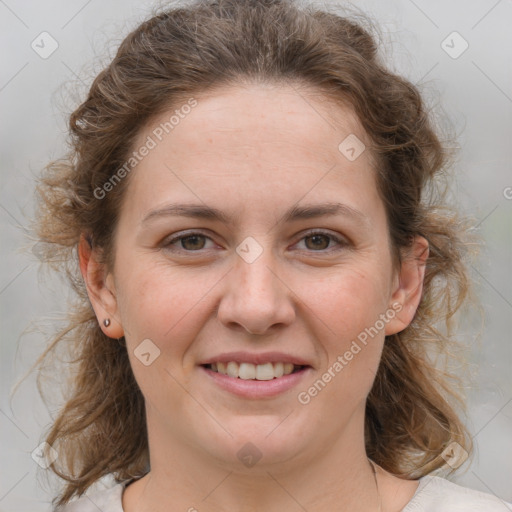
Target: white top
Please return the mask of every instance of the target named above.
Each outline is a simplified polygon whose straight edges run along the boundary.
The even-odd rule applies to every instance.
[[[512,512],[512,503],[505,502],[493,495],[466,488],[440,477],[428,475],[419,479],[419,485],[413,497],[401,512]],[[109,489],[96,492],[88,496],[83,496],[63,507],[57,508],[55,512],[99,512],[124,512],[122,506],[122,494],[125,487],[129,482],[120,483]]]

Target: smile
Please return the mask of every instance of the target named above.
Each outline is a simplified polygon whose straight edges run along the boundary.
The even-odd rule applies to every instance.
[[[288,375],[301,370],[303,366],[290,363],[277,362],[273,363],[270,362],[262,364],[254,364],[246,362],[239,363],[234,361],[228,362],[219,362],[203,365],[214,372],[234,378],[238,378],[244,380],[255,380],[264,381],[282,377],[284,375]]]

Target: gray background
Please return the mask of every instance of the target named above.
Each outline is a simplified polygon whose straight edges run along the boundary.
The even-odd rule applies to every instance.
[[[449,117],[461,148],[455,167],[456,177],[452,185],[454,199],[466,213],[475,216],[485,243],[480,260],[471,270],[484,311],[484,327],[474,315],[463,322],[460,333],[468,346],[472,382],[467,388],[470,427],[477,450],[472,464],[454,481],[512,501],[512,340],[512,188],[512,115],[512,0],[448,1],[405,0],[361,1],[356,5],[376,19],[383,30],[385,53],[394,69],[419,85],[438,113]],[[54,276],[40,284],[41,272],[24,233],[33,209],[34,177],[49,160],[64,154],[67,113],[71,112],[96,73],[127,32],[144,18],[155,4],[151,2],[111,0],[0,1],[0,36],[2,60],[0,84],[1,140],[2,148],[0,204],[2,262],[0,269],[1,345],[1,366],[0,439],[2,448],[0,471],[0,511],[48,511],[52,494],[41,471],[31,456],[51,418],[37,391],[32,373],[10,398],[11,387],[29,368],[46,343],[43,334],[31,328],[35,322],[48,328],[66,308],[67,291]],[[42,31],[49,32],[59,45],[53,54],[44,60],[30,46]],[[470,46],[456,59],[445,53],[441,43],[456,30]],[[462,48],[463,40],[447,39],[454,52]]]

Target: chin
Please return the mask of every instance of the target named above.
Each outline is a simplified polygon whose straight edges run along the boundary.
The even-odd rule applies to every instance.
[[[233,437],[226,435],[220,443],[218,439],[212,441],[209,446],[205,446],[205,450],[231,470],[242,471],[249,469],[254,472],[256,469],[267,470],[271,467],[280,464],[284,464],[294,459],[308,444],[307,439],[301,436],[290,435],[289,429],[285,429],[282,425],[275,428],[279,423],[274,421],[271,428],[266,428],[269,422],[265,422],[265,429],[261,425],[261,417],[259,424],[256,417],[253,422],[245,422],[245,428],[230,430]]]

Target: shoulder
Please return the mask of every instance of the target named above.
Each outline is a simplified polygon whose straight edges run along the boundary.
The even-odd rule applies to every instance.
[[[103,512],[123,512],[122,503],[122,494],[125,486],[123,483],[119,483],[108,489],[101,490],[87,495],[82,496],[78,499],[67,504],[62,507],[57,507],[54,512],[98,512],[99,510]]]
[[[512,504],[506,502],[493,495],[485,493],[464,487],[437,476],[432,476],[428,475],[420,479],[418,488],[411,500],[401,512],[512,512]]]

